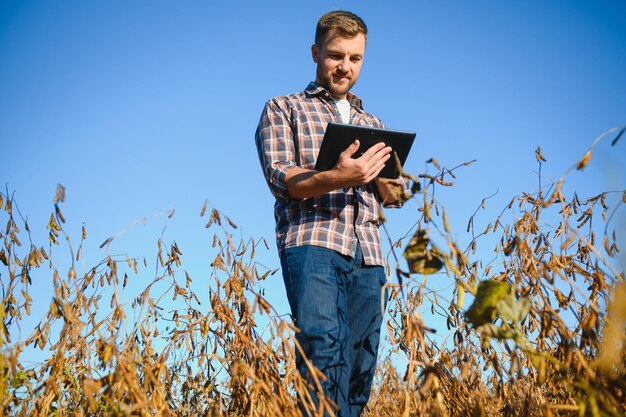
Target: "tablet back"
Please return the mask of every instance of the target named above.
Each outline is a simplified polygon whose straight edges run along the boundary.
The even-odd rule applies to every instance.
[[[416,135],[416,132],[411,132],[388,129],[384,129],[340,123],[330,122],[327,127],[319,153],[315,168],[319,171],[329,170],[334,168],[341,153],[357,139],[360,141],[360,147],[353,156],[355,159],[359,157],[372,146],[382,141],[396,152],[402,166],[405,162]],[[396,179],[400,176],[394,159],[393,154],[379,175],[379,177]]]

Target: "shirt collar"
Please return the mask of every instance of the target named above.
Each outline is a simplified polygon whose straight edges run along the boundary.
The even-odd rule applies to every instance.
[[[311,82],[304,91],[308,96],[320,97],[327,100],[331,100],[333,98],[328,91],[322,87],[318,86],[315,82]],[[362,109],[362,102],[360,98],[352,93],[348,92],[346,98],[351,105],[360,109]]]

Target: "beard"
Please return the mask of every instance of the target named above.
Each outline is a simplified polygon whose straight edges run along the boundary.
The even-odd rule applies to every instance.
[[[353,78],[348,79],[348,84],[339,84],[333,83],[332,74],[323,73],[318,67],[317,75],[318,85],[324,88],[330,92],[333,97],[340,97],[346,95],[354,85],[357,80]]]

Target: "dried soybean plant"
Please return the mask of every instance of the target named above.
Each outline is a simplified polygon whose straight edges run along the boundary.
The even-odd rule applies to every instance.
[[[89,244],[84,226],[74,248],[61,208],[66,191],[59,185],[48,225],[48,243],[34,243],[29,224],[22,216],[12,194],[0,193],[1,220],[0,275],[2,288],[0,378],[1,416],[300,416],[300,406],[311,416],[333,415],[333,407],[319,391],[321,375],[310,365],[313,381],[308,385],[294,368],[295,326],[285,317],[281,317],[263,296],[262,280],[276,272],[257,263],[258,251],[267,249],[265,241],[237,237],[237,227],[226,215],[204,204],[199,215],[207,218],[207,271],[199,280],[183,267],[184,246],[158,239],[155,260],[109,254],[117,238],[109,238],[99,247],[106,253],[101,262],[90,268],[83,267]],[[388,286],[387,325],[390,351],[381,357],[367,416],[515,416],[570,415],[615,416],[626,413],[624,352],[626,317],[626,286],[612,218],[626,196],[604,193],[589,198],[565,197],[564,180],[571,170],[583,169],[590,160],[594,146],[614,129],[596,140],[586,154],[559,181],[513,198],[494,221],[480,230],[473,215],[468,226],[472,239],[467,249],[461,249],[449,225],[445,207],[434,197],[436,188],[452,186],[457,171],[471,162],[449,169],[429,160],[436,174],[406,175],[413,184],[407,211],[414,201],[418,208],[412,234],[392,245],[390,271],[399,282]],[[41,321],[31,317],[35,283],[50,282],[52,293],[48,309]],[[435,273],[449,277],[453,289],[432,289],[428,278]],[[448,331],[436,333],[426,317],[442,317]],[[491,237],[498,241],[495,254],[486,255],[483,246]],[[309,393],[316,390],[321,402],[316,409]],[[540,169],[545,160],[539,147],[536,154]],[[624,132],[622,128],[613,141],[614,146]]]
[[[391,252],[400,285],[390,285],[389,327],[394,354],[403,356],[400,369],[384,361],[369,415],[514,416],[566,415],[617,416],[626,414],[625,331],[626,327],[624,267],[618,256],[617,234],[609,220],[626,201],[626,191],[606,192],[582,200],[576,193],[569,199],[565,198],[564,180],[571,171],[584,169],[590,160],[594,146],[602,139],[617,132],[611,146],[616,145],[625,128],[615,128],[598,137],[580,160],[556,182],[513,198],[498,217],[476,236],[473,215],[466,230],[473,233],[468,249],[461,251],[450,230],[445,209],[434,197],[435,186],[451,186],[456,174],[431,160],[438,171],[437,175],[421,175],[421,180],[412,175],[404,173],[413,183],[413,199],[417,201],[420,214],[415,233],[403,250],[409,269],[408,273],[395,251],[403,244],[400,239]],[[454,280],[455,287],[451,294],[429,288],[427,277],[440,270]],[[434,338],[433,330],[425,325],[423,317],[427,314],[445,317],[448,334]],[[485,252],[477,249],[489,233],[497,238],[496,261],[484,262]],[[535,154],[540,167],[546,161],[539,147]],[[464,300],[466,292],[474,299],[469,309]],[[433,241],[444,242],[438,247]]]
[[[158,241],[155,272],[151,273],[146,260],[109,255],[109,248],[115,238],[108,238],[100,247],[106,249],[106,258],[94,267],[81,272],[77,266],[83,255],[87,233],[83,226],[79,248],[75,252],[64,226],[65,220],[60,208],[66,190],[59,185],[54,201],[54,211],[48,224],[48,248],[32,243],[30,227],[20,214],[13,196],[0,194],[6,228],[1,235],[3,242],[0,254],[3,297],[0,368],[1,414],[31,416],[116,416],[138,415],[165,416],[300,416],[297,399],[311,415],[321,415],[326,409],[332,414],[332,406],[319,391],[319,375],[313,371],[313,386],[309,386],[293,368],[293,325],[279,316],[260,293],[258,282],[277,271],[265,268],[254,260],[256,251],[267,246],[263,240],[236,241],[233,232],[237,227],[230,219],[215,209],[210,210],[207,227],[212,234],[209,276],[205,288],[208,296],[197,296],[190,274],[182,267],[183,252],[176,242]],[[20,332],[33,302],[33,277],[40,281],[50,279],[54,287],[49,310],[25,340],[12,340],[12,335]],[[64,241],[71,257],[64,271],[52,254],[60,245]],[[129,281],[150,283],[135,294],[128,295]],[[41,350],[45,360],[33,364],[27,357],[34,350]],[[317,389],[320,400],[316,410],[308,393]],[[258,319],[265,322],[262,328],[257,324]],[[200,216],[207,211],[205,202]]]

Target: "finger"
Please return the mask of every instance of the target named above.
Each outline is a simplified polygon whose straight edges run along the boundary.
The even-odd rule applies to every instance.
[[[385,144],[381,142],[374,145],[370,148],[357,159],[362,161],[373,166],[374,165],[383,159],[386,160],[388,159],[392,149],[391,147],[385,146]]]
[[[384,168],[386,166],[386,162],[389,158],[388,154],[384,159],[373,165],[372,170],[370,170],[370,173],[368,182],[376,178],[377,178],[380,173]]]
[[[390,155],[391,154],[393,150],[392,147],[388,146],[386,146],[384,147],[375,153],[378,154]]]
[[[382,164],[377,165],[377,167],[368,177],[365,183],[367,183],[377,178],[381,171],[384,169],[385,165],[384,163]]]
[[[375,156],[374,155],[383,150],[386,146],[387,145],[383,142],[379,142],[374,145],[367,150],[368,151],[363,154],[369,157]]]
[[[359,140],[355,140],[352,144],[341,153],[341,157],[351,157],[356,153],[359,148],[360,144]]]
[[[385,164],[391,157],[390,153],[387,153],[380,151],[371,157],[370,156],[369,162],[372,166],[376,166],[376,167],[380,164]]]
[[[368,159],[372,164],[376,164],[381,162],[385,162],[391,158],[391,149],[390,147],[386,147],[384,148],[379,150],[375,153],[372,155],[368,157]]]

